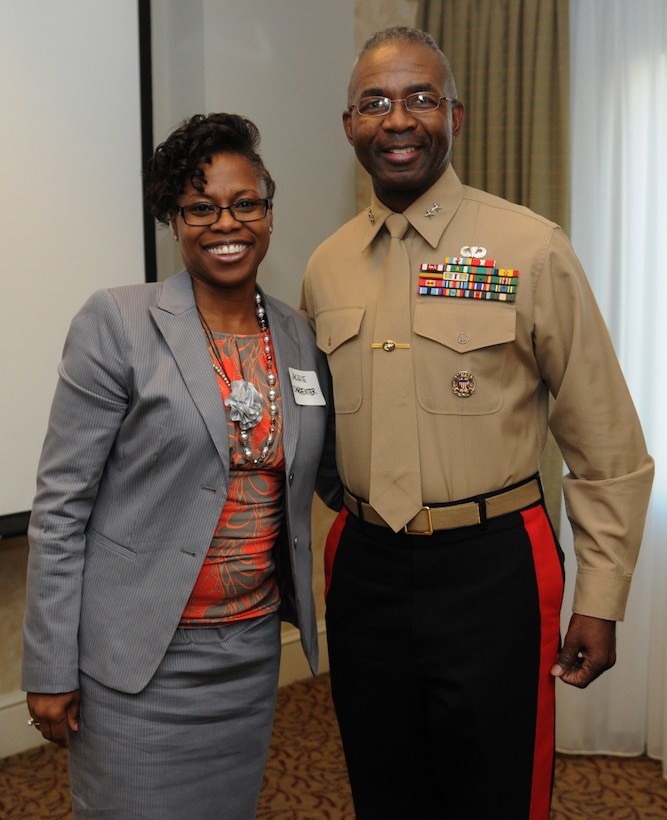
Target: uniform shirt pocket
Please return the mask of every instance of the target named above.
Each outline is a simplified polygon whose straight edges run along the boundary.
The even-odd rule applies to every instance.
[[[435,414],[482,415],[496,412],[502,407],[504,375],[509,345],[516,339],[516,310],[513,304],[492,301],[438,297],[417,301],[414,319],[414,363],[417,398],[424,410]],[[463,370],[470,373],[475,382],[475,390],[471,395],[464,397],[457,396],[452,389],[452,379]]]
[[[362,356],[360,330],[366,307],[361,305],[336,308],[327,308],[315,314],[317,347],[327,355],[334,387],[336,413],[352,413],[359,409],[362,399]]]

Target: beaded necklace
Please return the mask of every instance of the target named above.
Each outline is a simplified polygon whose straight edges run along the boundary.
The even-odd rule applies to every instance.
[[[220,376],[230,391],[230,395],[224,400],[224,405],[230,409],[230,419],[238,425],[243,457],[254,465],[261,464],[266,458],[274,441],[277,423],[278,407],[276,402],[277,396],[277,378],[274,368],[274,363],[270,332],[260,294],[256,292],[255,297],[257,318],[262,335],[263,349],[265,356],[267,381],[269,386],[267,397],[269,410],[269,431],[266,441],[260,448],[259,452],[256,456],[250,446],[250,430],[258,424],[263,415],[261,394],[254,384],[243,378],[232,381],[228,376],[213,333],[197,305],[197,309],[201,324],[208,342],[214,371]]]

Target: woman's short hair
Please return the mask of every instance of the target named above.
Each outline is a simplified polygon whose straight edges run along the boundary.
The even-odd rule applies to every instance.
[[[275,192],[275,184],[257,150],[260,142],[260,134],[253,122],[239,115],[223,113],[212,113],[207,115],[196,115],[187,120],[157,147],[144,172],[144,190],[147,206],[151,214],[161,223],[168,224],[178,205],[178,200],[189,182],[197,191],[203,191],[206,183],[204,166],[211,163],[213,156],[220,153],[230,153],[245,157],[265,184],[267,198],[272,199]]]

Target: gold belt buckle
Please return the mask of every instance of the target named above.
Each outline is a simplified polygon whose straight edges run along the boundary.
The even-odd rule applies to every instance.
[[[423,531],[416,530],[412,530],[408,529],[409,522],[404,525],[403,530],[404,533],[410,535],[429,536],[434,533],[432,521],[431,510],[429,506],[423,506],[419,512],[426,512],[427,516],[428,524],[428,529]]]

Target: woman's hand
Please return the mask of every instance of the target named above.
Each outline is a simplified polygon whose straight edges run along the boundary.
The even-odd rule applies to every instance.
[[[27,693],[27,704],[34,725],[41,733],[44,738],[64,748],[68,748],[69,744],[67,729],[74,732],[78,731],[78,719],[80,696],[79,689],[70,692],[57,694]]]

